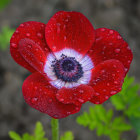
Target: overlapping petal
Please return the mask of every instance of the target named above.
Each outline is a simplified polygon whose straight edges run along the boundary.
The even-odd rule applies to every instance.
[[[111,60],[107,60],[103,62],[98,65],[93,69],[92,74],[91,80],[89,84],[90,85],[92,86],[95,91],[96,92],[94,96],[91,100],[92,103],[99,104],[103,103],[105,101],[111,96],[117,93],[121,90],[123,82],[125,75],[125,69],[122,63],[118,60],[113,60],[113,59]]]
[[[88,53],[89,55],[92,59],[94,63],[94,65],[97,65],[102,62],[106,60],[112,59],[116,59],[122,62],[125,68],[126,73],[128,72],[133,56],[131,51],[127,43],[123,39],[117,31],[105,28],[100,28],[95,30],[96,32],[96,40],[92,47],[89,51]]]
[[[76,113],[80,110],[81,106],[82,105],[77,106],[73,104],[69,104],[67,105],[59,102],[56,98],[57,89],[48,83],[48,82],[42,75],[38,73],[35,73],[31,75],[24,81],[22,89],[24,98],[27,103],[32,107],[44,113],[46,113],[52,117],[58,119],[66,117],[72,114]]]
[[[72,88],[62,88],[57,92],[56,96],[59,101],[65,104],[70,104],[72,103],[77,105],[82,104],[90,100],[91,100],[91,99],[93,96],[95,92],[94,91],[92,87],[87,85],[80,85],[80,86]]]
[[[23,39],[27,38],[32,40],[37,44],[46,52],[48,52],[48,50],[45,38],[45,24],[43,23],[33,21],[29,21],[29,22],[22,23],[16,30],[12,36],[10,42],[10,49],[11,55],[16,62],[27,69],[31,72],[35,72],[36,70],[27,62],[26,61],[21,55],[19,51],[19,42],[22,38]]]
[[[84,54],[89,50],[93,43],[95,39],[95,37],[94,30],[92,25],[86,17],[82,14],[78,12],[71,12],[59,11],[61,12],[57,12],[49,21],[46,26],[45,32],[46,38],[46,40],[50,48],[53,52],[56,52],[61,50],[65,48],[70,48],[75,50],[81,53],[82,54]]]
[[[27,38],[23,39],[22,38],[19,42],[19,51],[21,55],[33,68],[42,73],[43,73],[44,67],[44,66],[46,62],[47,55],[39,45],[32,40]]]

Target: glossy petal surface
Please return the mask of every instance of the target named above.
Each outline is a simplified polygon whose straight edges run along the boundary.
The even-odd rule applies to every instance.
[[[94,30],[92,25],[86,17],[82,14],[78,12],[71,12],[59,11],[61,12],[57,12],[49,21],[46,26],[45,32],[46,38],[46,40],[50,48],[53,52],[56,52],[61,50],[65,48],[70,48],[75,50],[81,53],[82,54],[84,54],[89,50],[93,43],[95,39]]]
[[[80,85],[80,86],[73,88],[62,88],[57,92],[56,96],[59,101],[65,104],[69,104],[73,103],[77,105],[80,104],[84,103],[90,100],[91,100],[92,96],[93,98],[94,92],[94,91],[92,87],[85,85]]]
[[[125,70],[123,65],[120,61],[116,60],[107,60],[96,66],[94,70],[93,68],[92,75],[92,79],[89,84],[92,86],[95,91],[96,92],[94,96],[91,100],[92,103],[99,104],[103,103],[105,101],[111,96],[117,93],[121,90],[123,82],[125,75]]]
[[[119,34],[117,31],[105,28],[100,28],[95,30],[96,32],[96,40],[91,49],[88,53],[89,55],[92,59],[94,63],[94,65],[97,65],[102,62],[106,60],[112,59],[116,59],[122,62],[125,68],[126,73],[128,72],[133,56],[131,51],[128,45]]]
[[[58,119],[66,117],[72,114],[76,113],[80,110],[81,106],[76,106],[73,104],[66,105],[66,104],[61,103],[57,100],[55,94],[56,96],[57,89],[53,87],[47,81],[42,75],[38,73],[35,73],[31,75],[24,81],[22,89],[24,98],[27,103],[32,107],[40,111],[49,115],[54,118]]]
[[[41,72],[43,72],[44,66],[47,58],[47,54],[45,54],[45,53],[39,45],[33,41],[27,38],[23,39],[22,38],[19,42],[19,51],[23,58],[34,68],[38,71]]]
[[[19,52],[19,41],[22,39],[27,38],[32,40],[36,43],[41,46],[44,51],[48,52],[48,50],[45,39],[45,24],[38,22],[33,21],[29,21],[29,22],[22,23],[16,30],[12,36],[10,42],[10,49],[11,55],[16,62],[27,69],[31,72],[35,72],[36,70],[27,62],[26,61],[21,55]]]

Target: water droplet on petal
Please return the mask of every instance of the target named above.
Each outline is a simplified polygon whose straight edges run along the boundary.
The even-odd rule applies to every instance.
[[[24,24],[20,24],[21,27],[24,27]]]
[[[105,30],[105,28],[101,28],[101,31],[104,32]]]
[[[64,25],[63,28],[64,30],[66,27],[66,25]]]
[[[32,35],[30,33],[26,33],[26,36],[29,37]]]
[[[110,29],[109,34],[113,34],[114,32],[115,31],[111,30]]]
[[[12,39],[16,37],[14,36],[13,34]]]
[[[60,116],[56,114],[52,116],[55,118],[58,118]]]
[[[125,68],[125,72],[129,71],[128,70],[128,68]]]
[[[34,104],[39,100],[37,99],[39,98],[35,97],[31,99],[31,103]]]
[[[118,66],[114,65],[112,66],[115,68]]]
[[[16,29],[15,33],[19,33],[18,29],[17,31]]]
[[[97,101],[96,100],[95,104],[99,104],[101,102]]]
[[[60,31],[60,25],[62,24],[58,23],[57,24],[57,32],[59,35]]]
[[[118,81],[114,81],[114,84],[118,84]]]
[[[67,22],[70,20],[68,18],[64,20]]]
[[[29,45],[26,47],[30,48],[33,46],[31,45]]]
[[[52,46],[52,50],[55,51],[56,50],[56,46]]]
[[[84,103],[84,100],[79,98],[78,100],[80,103]]]
[[[64,36],[64,40],[65,42],[67,38],[65,37],[67,36]]]
[[[96,41],[98,41],[102,39],[102,37],[98,37],[97,39],[96,37]]]
[[[115,53],[119,53],[120,51],[120,49],[118,47],[116,50],[115,48]]]
[[[118,93],[115,91],[111,91],[110,94],[114,95],[114,94]]]
[[[79,107],[74,108],[78,111],[79,109]]]
[[[50,103],[52,103],[52,99],[51,98],[47,101]]]
[[[95,95],[98,96],[101,94],[97,92],[96,91]]]
[[[127,50],[131,50],[129,46],[128,45]]]
[[[43,24],[41,26],[43,29],[45,25]]]
[[[101,69],[101,74],[105,73],[105,72],[104,68],[102,71]]]
[[[116,74],[112,74],[112,75],[114,78]]]
[[[105,96],[105,99],[109,99],[109,96]]]
[[[84,91],[83,90],[79,90],[80,93],[84,93]]]
[[[121,36],[119,35],[118,34],[117,39],[121,39]]]
[[[71,113],[72,112],[67,112],[67,115],[70,115]]]
[[[103,89],[103,92],[106,92],[106,89]]]
[[[37,33],[37,35],[40,39],[41,38],[43,37],[41,33]]]
[[[107,49],[106,48],[106,46],[103,46],[103,50]]]
[[[37,90],[39,88],[35,86],[34,89]]]
[[[61,103],[62,102],[65,100],[62,98],[59,99]]]
[[[132,63],[130,62],[132,61],[128,60],[128,64]]]
[[[109,44],[110,46],[114,44],[110,42]]]
[[[110,86],[110,83],[107,83],[107,86]]]
[[[11,43],[11,45],[13,48],[17,48],[17,44],[13,43]]]

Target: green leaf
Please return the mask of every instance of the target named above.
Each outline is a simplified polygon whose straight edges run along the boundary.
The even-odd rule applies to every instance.
[[[10,41],[10,39],[14,31],[14,30],[9,28],[8,26],[4,26],[2,29],[2,31],[0,33],[0,50],[6,50],[8,48]]]
[[[115,131],[111,131],[111,133],[109,135],[110,139],[113,140],[120,140],[120,132]]]
[[[113,116],[113,110],[109,110],[106,118],[107,120],[107,122],[108,124],[111,120]]]
[[[136,117],[140,117],[140,96],[138,94],[139,88],[140,90],[140,86],[139,84],[135,84],[134,82],[134,78],[132,77],[130,77],[126,76],[123,86],[122,91],[119,93],[111,97],[111,101],[114,106],[115,106],[116,110],[118,110],[123,111],[125,115],[129,117],[131,116]]]
[[[10,130],[9,135],[12,140],[49,140],[43,136],[45,136],[45,132],[44,132],[42,124],[39,122],[37,122],[36,125],[34,132],[34,135],[31,135],[27,133],[24,133],[22,136],[22,138],[19,136],[20,135],[15,132],[11,131]]]
[[[122,97],[120,96],[122,95],[118,95],[119,93],[111,97],[112,104],[115,106],[116,110],[123,110],[127,107],[126,106],[124,102]]]
[[[66,131],[68,132],[65,132],[63,136],[61,136],[60,140],[74,140],[74,137],[72,132],[70,131]]]
[[[36,140],[44,140],[45,132],[44,132],[42,124],[39,122],[37,122],[36,125],[36,127],[34,131],[35,139]]]
[[[10,130],[9,135],[12,140],[22,140],[20,136],[20,135],[13,131],[11,131]]]
[[[11,0],[0,0],[0,10],[1,10],[7,6]]]
[[[133,128],[134,128],[136,132],[140,137],[140,118],[132,117],[129,118],[129,119],[131,123]]]
[[[24,135],[23,133],[22,140],[31,140],[31,136],[27,133],[25,133]]]
[[[131,128],[131,125],[125,123],[123,118],[121,117],[117,117],[117,119],[116,117],[112,123],[112,129],[122,132],[120,131],[126,131],[131,130],[132,126]]]
[[[126,131],[131,130],[131,126],[129,124],[125,123],[125,119],[124,121],[123,117],[118,117],[113,120],[113,110],[111,110],[107,111],[102,105],[95,105],[94,107],[90,107],[89,110],[89,112],[85,112],[77,118],[77,123],[85,127],[87,127],[91,130],[97,129],[96,130],[96,132],[98,136],[105,135],[110,137],[111,139],[112,140],[120,140],[120,134],[124,131]],[[114,135],[115,137],[112,136]]]

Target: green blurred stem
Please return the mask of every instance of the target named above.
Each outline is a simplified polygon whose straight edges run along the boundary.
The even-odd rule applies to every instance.
[[[52,140],[59,140],[59,120],[57,119],[52,118],[51,122],[52,132]]]

